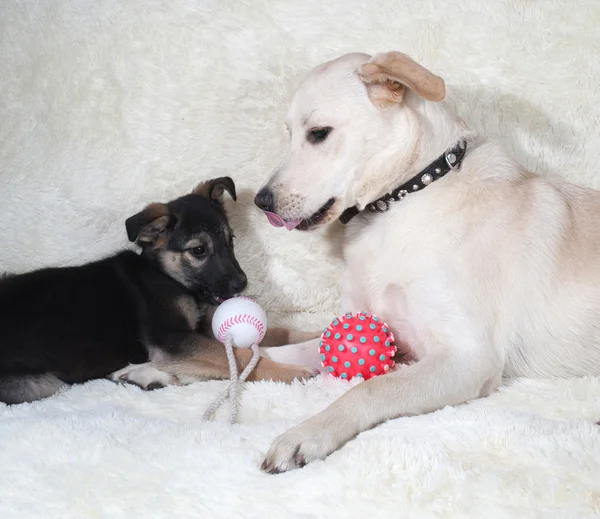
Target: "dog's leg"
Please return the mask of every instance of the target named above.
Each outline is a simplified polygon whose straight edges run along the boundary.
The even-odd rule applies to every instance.
[[[229,378],[229,367],[224,345],[212,339],[209,339],[198,334],[187,334],[179,340],[184,341],[179,354],[170,354],[157,350],[151,355],[153,364],[160,370],[168,373],[184,384],[204,380]],[[305,379],[313,377],[318,371],[302,366],[282,364],[267,358],[261,357],[252,373],[248,377],[247,381],[270,380],[289,383],[295,379]],[[235,348],[234,352],[240,373],[250,361],[252,357],[252,350]]]
[[[447,405],[459,404],[481,396],[486,396],[501,383],[501,368],[488,360],[466,355],[451,355],[442,353],[428,357],[415,364],[403,367],[389,374],[373,378],[354,387],[322,412],[287,431],[273,442],[262,465],[262,469],[271,473],[277,473],[300,467],[311,461],[324,458],[341,447],[360,433],[392,418],[430,412]]]

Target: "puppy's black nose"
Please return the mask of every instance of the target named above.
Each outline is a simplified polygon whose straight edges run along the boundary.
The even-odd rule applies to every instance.
[[[254,202],[261,210],[266,211],[273,212],[274,208],[274,201],[273,194],[269,188],[265,187],[265,188],[261,189],[255,197]]]
[[[230,280],[229,285],[229,289],[231,294],[238,294],[244,291],[247,286],[247,278],[245,275],[241,275],[241,276]]]

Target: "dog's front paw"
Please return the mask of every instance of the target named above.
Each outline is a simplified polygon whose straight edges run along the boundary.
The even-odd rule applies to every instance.
[[[127,383],[135,385],[143,389],[148,391],[165,387],[169,385],[179,385],[177,378],[165,372],[159,370],[150,363],[133,364],[111,374],[109,378],[116,382]]]
[[[302,467],[306,464],[319,459],[323,459],[343,445],[348,439],[337,434],[336,429],[331,423],[322,423],[320,417],[314,417],[283,433],[273,442],[262,464],[261,469],[266,472],[275,474]]]

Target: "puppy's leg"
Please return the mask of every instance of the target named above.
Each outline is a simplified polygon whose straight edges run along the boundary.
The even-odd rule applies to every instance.
[[[161,371],[150,362],[141,364],[131,364],[122,369],[115,372],[109,375],[109,379],[116,382],[123,382],[135,385],[145,390],[152,390],[164,387],[168,385],[181,385],[175,376],[171,375],[167,372]]]
[[[0,377],[0,401],[9,404],[18,404],[37,400],[49,397],[57,392],[62,388],[69,385],[51,374],[41,374],[37,375],[10,376]]]
[[[321,335],[321,332],[305,332],[282,328],[268,328],[266,334],[261,343],[261,347],[277,347],[281,346],[302,343],[317,338]]]
[[[264,355],[274,361],[305,366],[315,370],[321,370],[322,367],[318,351],[319,347],[319,338],[313,339],[297,344],[289,344],[285,346],[263,348]]]
[[[440,354],[429,356],[419,362],[383,376],[375,377],[356,386],[322,412],[287,431],[273,442],[262,465],[262,469],[271,473],[277,473],[300,467],[311,461],[324,458],[364,431],[392,418],[430,412],[447,405],[458,404],[477,397],[486,396],[501,383],[501,368],[495,363],[482,360],[475,352],[473,356]]]
[[[224,345],[212,339],[209,339],[198,334],[187,334],[183,336],[171,337],[171,345],[176,339],[180,341],[178,353],[166,353],[162,350],[156,350],[151,354],[152,362],[158,369],[176,377],[182,383],[189,383],[204,380],[229,378],[229,367]],[[270,380],[289,383],[295,379],[305,379],[313,377],[317,372],[303,366],[281,364],[270,359],[261,357],[252,373],[248,377],[247,381]],[[252,356],[251,350],[234,348],[234,352],[240,373],[250,361]]]

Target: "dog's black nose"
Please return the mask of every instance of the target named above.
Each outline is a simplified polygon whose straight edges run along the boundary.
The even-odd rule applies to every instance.
[[[273,194],[269,188],[265,187],[260,190],[254,198],[254,202],[261,210],[266,211],[273,212],[274,208],[274,201]]]
[[[245,275],[229,280],[229,289],[231,294],[238,294],[244,291],[247,286],[247,278]]]

